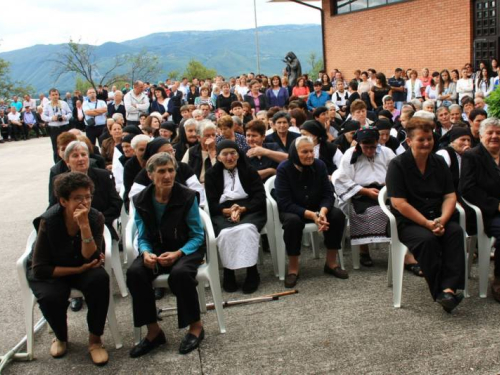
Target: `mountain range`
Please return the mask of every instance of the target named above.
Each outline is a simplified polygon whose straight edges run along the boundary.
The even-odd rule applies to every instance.
[[[252,71],[257,73],[255,29],[239,30],[193,31],[184,31],[157,33],[120,43],[108,42],[95,47],[96,64],[104,70],[116,56],[145,52],[157,54],[160,62],[160,69],[153,81],[164,80],[169,71],[178,71],[181,75],[190,59],[199,61],[208,68],[216,69],[217,73],[227,77]],[[321,59],[321,29],[319,25],[292,25],[266,26],[258,28],[261,73],[269,75],[281,73],[285,65],[282,61],[287,52],[292,51],[298,56],[304,72],[310,71],[311,67],[309,62],[311,53],[316,53],[316,59]],[[55,86],[62,92],[75,90],[75,74],[65,74],[56,81],[54,73],[56,67],[53,61],[56,55],[64,51],[65,43],[55,45],[38,45],[8,52],[0,53],[0,58],[10,62],[11,79],[32,85],[38,92],[47,92],[49,88]]]

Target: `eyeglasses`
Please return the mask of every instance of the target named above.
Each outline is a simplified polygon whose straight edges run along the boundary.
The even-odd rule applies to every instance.
[[[83,203],[85,201],[91,201],[93,197],[93,195],[87,195],[85,196],[79,195],[72,198],[73,200],[79,203]]]

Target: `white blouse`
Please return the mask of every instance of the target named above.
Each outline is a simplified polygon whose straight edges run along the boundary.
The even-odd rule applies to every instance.
[[[219,201],[219,205],[227,201],[231,201],[235,200],[244,199],[248,197],[248,195],[243,188],[239,176],[238,169],[234,168],[232,172],[224,168],[223,174],[224,178],[224,189]]]

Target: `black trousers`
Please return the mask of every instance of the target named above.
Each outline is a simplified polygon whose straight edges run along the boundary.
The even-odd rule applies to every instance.
[[[169,274],[168,283],[172,293],[176,296],[177,306],[178,324],[179,328],[183,328],[200,320],[200,308],[198,298],[197,288],[198,283],[196,279],[197,270],[203,258],[203,252],[199,251],[182,257],[178,260],[169,268],[158,266],[158,274],[154,274],[153,270],[145,266],[142,257],[137,257],[127,271],[127,285],[132,297],[134,326],[139,327],[157,322],[157,313],[154,292],[152,285],[153,281],[161,274]]]
[[[67,125],[63,125],[58,127],[56,126],[52,126],[48,127],[52,145],[53,151],[54,164],[55,163],[57,163],[61,159],[58,154],[57,145],[57,138],[60,134],[69,130],[70,130],[69,124]]]
[[[445,289],[449,288],[455,291],[464,288],[465,280],[465,271],[464,236],[462,228],[456,222],[450,221],[445,226],[445,231],[444,235],[440,237],[436,236],[429,230],[418,225],[403,225],[399,230],[399,238],[409,249],[413,254],[421,267],[434,301],[439,293]]]
[[[88,307],[87,320],[89,332],[97,336],[102,336],[104,330],[110,297],[109,276],[103,267],[99,267],[80,274],[40,281],[29,280],[29,285],[33,292],[38,302],[43,315],[53,330],[58,340],[66,342],[68,340],[67,325],[67,309],[69,305],[69,297],[72,288],[80,290],[84,296]]]
[[[22,138],[23,139],[28,139],[28,128],[26,124],[22,123],[22,125],[17,125],[13,124],[12,127],[14,138],[17,140]]]
[[[105,125],[101,125],[103,126],[86,126],[85,132],[87,137],[90,141],[91,144],[94,145],[96,144],[96,141],[102,133],[105,127]]]
[[[284,240],[288,256],[298,256],[301,254],[302,238],[303,230],[306,224],[312,222],[304,219],[295,214],[280,212],[280,219],[284,233]],[[324,232],[324,244],[327,249],[341,249],[341,245],[345,224],[345,217],[341,210],[335,207],[334,207],[327,213],[327,219],[330,224],[328,231]]]
[[[490,228],[491,234],[496,240],[495,244],[494,265],[494,274],[495,278],[500,278],[500,215],[497,214],[493,219]]]
[[[0,124],[1,128],[0,129],[2,137],[6,140],[10,137],[12,137],[12,127],[10,124],[6,126],[5,127],[1,125]]]

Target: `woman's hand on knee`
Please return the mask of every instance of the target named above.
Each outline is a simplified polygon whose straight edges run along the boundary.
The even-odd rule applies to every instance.
[[[144,252],[143,255],[143,261],[145,266],[153,270],[157,262],[157,256],[154,254],[148,252]]]

